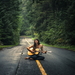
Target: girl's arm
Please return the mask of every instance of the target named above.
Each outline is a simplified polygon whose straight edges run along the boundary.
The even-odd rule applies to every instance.
[[[27,50],[31,52],[35,52],[33,51],[31,51],[30,48],[33,48],[33,44],[32,46],[27,47]]]
[[[41,45],[41,49],[42,53],[46,53],[48,52],[43,50],[43,45]]]

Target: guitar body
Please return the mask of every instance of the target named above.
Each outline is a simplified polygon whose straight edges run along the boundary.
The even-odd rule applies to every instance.
[[[38,48],[34,50],[36,51],[33,53],[29,51],[28,50],[28,55],[32,55],[37,54],[35,55],[39,54],[39,49]],[[33,51],[33,48],[29,49],[32,51]]]

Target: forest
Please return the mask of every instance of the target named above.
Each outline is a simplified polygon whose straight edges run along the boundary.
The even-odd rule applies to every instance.
[[[19,37],[22,35],[28,36],[32,36],[32,37],[40,39],[42,42],[52,45],[56,44],[59,45],[75,45],[75,21],[74,23],[75,19],[75,0],[12,0],[14,1],[10,0],[0,0],[0,42],[4,44],[5,45],[15,44],[19,44]]]

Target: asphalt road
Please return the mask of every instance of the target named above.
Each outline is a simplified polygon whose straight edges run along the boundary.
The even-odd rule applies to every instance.
[[[0,75],[42,75],[35,61],[33,60],[25,60],[24,58],[28,56],[27,53],[27,49],[25,48],[29,46],[29,43],[28,45],[27,41],[31,44],[33,44],[33,41],[29,38],[21,37],[20,41],[20,45],[18,46],[8,48],[4,48],[4,49],[0,51]],[[75,75],[75,52],[63,49],[50,47],[44,46],[44,50],[47,50],[48,51],[47,54],[42,54],[45,58],[45,60],[42,60],[40,61],[47,74],[48,75]]]

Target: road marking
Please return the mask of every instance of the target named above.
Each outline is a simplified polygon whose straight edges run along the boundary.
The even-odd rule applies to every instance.
[[[36,62],[42,74],[43,75],[47,75],[47,74],[39,60],[36,60]]]
[[[43,75],[47,75],[47,74],[39,60],[36,60],[36,62],[42,74]],[[30,46],[31,44],[25,39]]]

